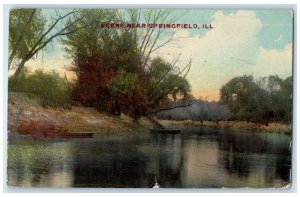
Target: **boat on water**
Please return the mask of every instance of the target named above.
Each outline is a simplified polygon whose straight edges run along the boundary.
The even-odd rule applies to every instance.
[[[150,129],[151,133],[161,133],[172,134],[176,134],[180,133],[180,130],[178,129],[151,129],[151,131]]]
[[[44,137],[53,137],[70,138],[89,138],[93,136],[93,133],[91,132],[75,132],[77,133],[73,132],[74,133],[68,132],[57,132],[49,131],[44,133]]]

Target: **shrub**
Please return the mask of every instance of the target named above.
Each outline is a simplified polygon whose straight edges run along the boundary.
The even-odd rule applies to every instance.
[[[70,106],[71,102],[71,97],[70,97],[72,89],[71,85],[64,78],[60,77],[58,73],[54,71],[49,72],[45,72],[41,70],[37,70],[33,73],[28,72],[26,68],[18,77],[9,77],[9,92],[23,92],[29,95],[33,95],[37,96],[40,100],[42,106],[47,107],[47,106],[52,107],[66,107]]]

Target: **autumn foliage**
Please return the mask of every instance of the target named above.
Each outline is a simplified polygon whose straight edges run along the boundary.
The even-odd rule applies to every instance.
[[[151,52],[145,52],[148,50],[152,51],[154,46],[158,41],[159,34],[152,38],[150,34],[141,39],[142,36],[134,29],[103,29],[97,24],[83,30],[76,31],[75,33],[67,35],[63,42],[66,46],[66,50],[73,59],[74,64],[72,70],[76,72],[77,78],[72,96],[74,100],[85,106],[90,106],[114,115],[120,115],[123,113],[135,119],[145,115],[154,108],[160,105],[162,100],[166,100],[170,95],[174,95],[175,99],[177,94],[187,94],[190,90],[189,85],[185,77],[189,70],[189,65],[182,70],[175,66],[178,61],[178,59],[172,63],[168,63],[158,57],[156,61],[150,59]],[[89,17],[82,13],[83,19],[89,21]]]
[[[144,84],[139,82],[141,80],[145,80],[146,76],[142,79],[143,75],[131,72],[124,71],[120,74],[120,69],[113,67],[114,66],[108,67],[104,63],[103,59],[100,60],[96,58],[86,58],[81,60],[78,64],[80,71],[78,74],[78,78],[75,84],[73,95],[73,99],[80,102],[86,106],[96,107],[97,109],[106,111],[111,114],[118,115],[124,113],[132,117],[137,118],[145,113],[147,102],[144,95],[146,89]],[[128,76],[134,76],[131,80]],[[120,78],[119,75],[123,75]]]

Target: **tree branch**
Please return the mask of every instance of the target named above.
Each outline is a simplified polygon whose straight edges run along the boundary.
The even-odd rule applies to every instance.
[[[169,72],[170,73],[175,66],[179,59],[181,55],[181,53],[180,53],[177,58],[178,59],[175,59],[171,66],[169,70],[162,75],[152,88],[148,95],[150,97],[149,101],[150,100],[152,99],[154,95],[152,95],[152,94],[159,84],[166,76]]]
[[[166,108],[160,109],[156,111],[148,113],[151,115],[156,114],[160,112],[174,109],[186,107],[190,106],[197,102],[198,101],[194,101],[188,104],[181,105],[173,107]]]
[[[51,31],[56,25],[59,21],[76,12],[74,11],[76,10],[72,10],[72,11],[68,13],[63,16],[62,16],[57,19],[56,20],[48,29],[35,44],[32,49],[29,53],[32,53],[36,48],[37,47],[38,47],[43,40]]]
[[[158,102],[167,95],[171,93],[170,92],[174,89],[171,88],[169,88],[161,94],[158,98],[153,101],[153,103],[157,103]],[[190,69],[191,65],[191,59],[190,61],[185,68],[178,73],[179,76],[187,67],[188,69],[188,70],[183,77],[184,78],[185,78]],[[152,99],[153,99],[154,95],[149,99],[150,103]]]
[[[10,70],[10,67],[15,55],[16,54],[18,49],[18,45],[22,40],[24,36],[24,34],[21,34],[18,38],[16,42],[15,46],[11,53],[9,57],[8,66],[8,70]],[[28,25],[32,20],[37,10],[35,9],[34,8],[28,20],[25,25],[25,26],[29,26]]]

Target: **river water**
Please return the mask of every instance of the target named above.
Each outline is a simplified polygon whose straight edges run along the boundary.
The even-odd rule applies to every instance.
[[[91,139],[35,139],[28,136],[22,136],[15,134],[9,133],[7,178],[8,185],[19,187],[81,187],[104,188],[153,188],[156,179],[162,188],[219,188],[223,187],[236,188],[244,187],[263,188],[279,188],[287,186],[290,182],[291,156],[290,143],[291,135],[237,130],[228,130],[190,126],[185,126],[180,134],[150,134],[132,137],[105,137],[95,136]]]

